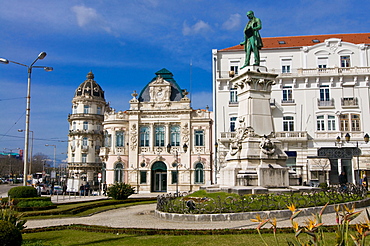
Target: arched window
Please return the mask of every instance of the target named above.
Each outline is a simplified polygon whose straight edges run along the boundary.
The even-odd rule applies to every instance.
[[[172,126],[171,126],[170,130],[170,134],[171,144],[173,146],[180,146],[180,126],[176,125]]]
[[[84,122],[83,123],[83,130],[88,130],[88,122],[86,121]]]
[[[156,126],[155,129],[155,146],[159,146],[163,147],[164,145],[165,131],[165,127],[163,126]]]
[[[195,183],[198,184],[196,183],[201,184],[199,183],[203,184],[204,182],[204,175],[203,164],[199,163],[198,162],[195,166]]]
[[[117,163],[115,166],[115,174],[114,181],[118,183],[120,183],[124,182],[123,179],[123,164],[121,163]]]
[[[145,126],[141,126],[143,127],[140,127],[140,146],[143,147],[149,147],[149,140],[150,132],[149,127]]]

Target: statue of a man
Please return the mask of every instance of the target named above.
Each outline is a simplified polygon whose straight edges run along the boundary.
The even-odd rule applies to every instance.
[[[245,64],[241,67],[243,68],[250,65],[250,60],[251,52],[253,51],[255,61],[253,65],[255,65],[259,66],[260,62],[259,50],[263,47],[262,39],[259,33],[259,30],[262,29],[261,19],[255,17],[253,11],[248,11],[247,14],[248,19],[249,17],[249,21],[247,24],[244,29],[244,41],[240,43],[240,45],[244,45],[244,47],[246,55]]]

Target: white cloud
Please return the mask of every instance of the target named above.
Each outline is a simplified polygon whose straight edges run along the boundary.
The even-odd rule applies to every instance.
[[[94,28],[92,27],[96,27],[102,29],[108,33],[112,33],[111,29],[107,24],[103,17],[97,13],[96,9],[87,7],[82,5],[78,6],[74,6],[70,9],[75,13],[77,21],[77,22],[80,27],[84,27],[88,26]]]
[[[222,29],[228,30],[232,30],[239,27],[241,23],[241,15],[237,13],[238,14],[232,14],[227,21],[225,21],[222,25]]]
[[[192,26],[188,26],[186,22],[186,20],[183,24],[183,28],[182,32],[184,36],[194,35],[197,34],[201,34],[209,31],[212,30],[212,29],[209,24],[204,22],[205,21],[200,20]]]

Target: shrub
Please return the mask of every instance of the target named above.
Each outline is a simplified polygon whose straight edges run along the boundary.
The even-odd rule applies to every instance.
[[[36,200],[33,200],[29,201],[20,201],[17,205],[18,208],[35,207],[46,207],[54,205],[51,201],[44,201]]]
[[[319,184],[319,187],[322,189],[327,190],[329,188],[327,183],[325,182],[323,182]]]
[[[22,218],[23,214],[21,214],[13,210],[9,209],[1,209],[0,212],[0,221],[7,221],[14,225],[17,229],[21,230],[25,228],[24,224],[25,224],[27,220],[22,220]]]
[[[8,246],[21,246],[22,242],[22,236],[20,230],[19,230],[11,223],[7,221],[0,220],[0,245]]]
[[[110,198],[111,197],[116,200],[122,200],[126,199],[131,195],[135,193],[135,188],[131,187],[131,185],[123,183],[116,183],[108,188],[107,194]]]
[[[9,197],[12,198],[23,198],[38,197],[37,190],[34,188],[30,186],[17,186],[19,187],[14,187],[9,190],[8,193]]]

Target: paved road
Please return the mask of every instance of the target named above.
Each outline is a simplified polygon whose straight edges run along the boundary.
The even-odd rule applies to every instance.
[[[148,204],[116,209],[96,214],[91,216],[74,218],[47,219],[39,220],[29,220],[26,224],[27,228],[34,228],[50,226],[77,224],[96,225],[121,228],[142,228],[165,229],[222,229],[227,228],[229,229],[256,228],[258,223],[247,221],[234,221],[212,222],[198,222],[190,221],[192,222],[182,221],[180,222],[163,220],[155,217],[154,212],[156,204]],[[328,225],[331,224],[335,224],[335,213],[324,214],[323,218],[324,224]],[[278,219],[278,227],[289,227],[291,226],[289,218],[284,219]],[[366,212],[364,212],[357,219],[353,221],[353,223],[365,221]],[[307,217],[298,217],[297,220],[302,226],[307,219]]]

